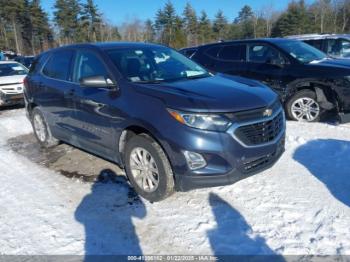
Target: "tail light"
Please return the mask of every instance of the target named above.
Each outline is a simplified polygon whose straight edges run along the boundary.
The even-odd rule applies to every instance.
[[[28,83],[28,80],[26,76],[23,80],[23,82],[22,82],[24,86],[25,89]]]

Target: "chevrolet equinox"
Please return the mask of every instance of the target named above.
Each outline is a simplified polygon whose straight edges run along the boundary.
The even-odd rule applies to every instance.
[[[140,195],[151,202],[164,199],[176,190],[185,191],[195,188],[230,184],[270,167],[278,160],[284,150],[285,124],[285,116],[277,95],[267,87],[255,81],[221,74],[211,74],[202,67],[174,50],[163,46],[141,43],[100,43],[65,46],[43,53],[36,58],[25,81],[25,99],[27,114],[32,124],[35,136],[40,144],[45,147],[53,146],[62,141],[116,163],[125,169],[129,181]]]

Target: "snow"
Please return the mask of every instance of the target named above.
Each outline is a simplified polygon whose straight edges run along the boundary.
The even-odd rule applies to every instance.
[[[184,193],[177,193],[164,201],[152,204],[137,197],[122,177],[107,176],[102,182],[87,182],[67,177],[16,152],[9,146],[8,139],[32,133],[30,124],[25,116],[24,110],[0,111],[0,254],[210,254],[289,254],[298,255],[315,254],[319,255],[350,254],[350,125],[335,125],[323,123],[308,124],[304,123],[288,122],[286,152],[274,167],[264,172],[229,186],[196,190]]]

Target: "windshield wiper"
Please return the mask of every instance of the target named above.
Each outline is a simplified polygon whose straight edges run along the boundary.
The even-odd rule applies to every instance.
[[[145,80],[143,81],[135,81],[132,83],[150,84],[158,84],[164,82],[164,80]]]

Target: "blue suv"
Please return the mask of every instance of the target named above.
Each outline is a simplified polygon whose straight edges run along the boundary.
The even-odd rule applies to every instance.
[[[125,169],[129,181],[140,195],[151,202],[164,199],[176,190],[185,191],[195,188],[230,184],[271,167],[279,158],[284,150],[285,124],[285,116],[277,95],[267,87],[256,81],[220,74],[211,74],[202,67],[174,50],[163,46],[141,43],[100,43],[65,46],[43,53],[35,59],[25,80],[25,98],[27,114],[32,124],[35,135],[40,144],[45,147],[53,146],[62,141],[116,163]]]

